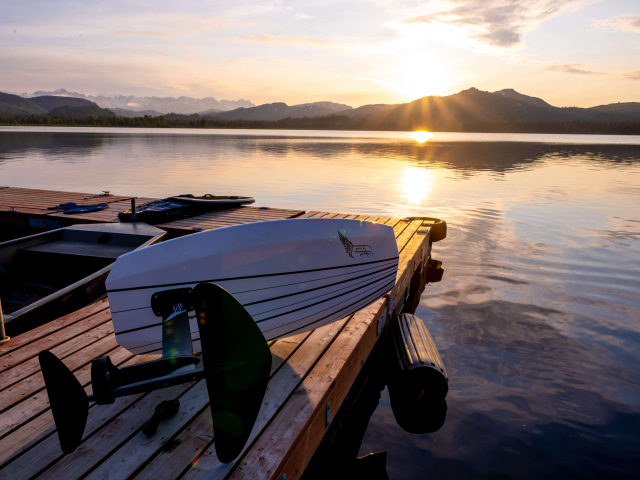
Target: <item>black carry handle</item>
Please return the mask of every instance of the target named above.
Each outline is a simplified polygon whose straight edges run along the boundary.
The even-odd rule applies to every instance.
[[[162,402],[156,407],[153,415],[147,423],[143,427],[143,432],[148,438],[156,434],[160,422],[164,419],[170,418],[174,416],[179,412],[180,400],[168,400]]]

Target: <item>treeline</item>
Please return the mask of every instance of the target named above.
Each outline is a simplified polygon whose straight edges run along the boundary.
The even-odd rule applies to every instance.
[[[156,117],[147,116],[130,118],[115,116],[95,116],[91,115],[78,118],[70,116],[42,115],[30,115],[26,116],[14,115],[0,115],[0,125],[12,125],[16,126],[23,125],[62,126],[92,126],[115,127],[155,127],[159,128],[178,127],[185,127],[196,128],[206,126],[206,119],[203,124],[202,120],[167,120],[164,116]]]
[[[29,115],[0,115],[0,125],[87,126],[116,127],[187,128],[243,129],[316,130],[358,130],[381,131],[411,131],[415,130],[492,133],[528,133],[640,135],[640,120],[615,122],[561,121],[492,121],[472,122],[449,125],[399,124],[385,121],[373,121],[368,117],[352,117],[337,115],[322,117],[287,118],[275,121],[257,120],[224,120],[209,116],[171,114],[166,117],[162,116],[155,117],[147,116],[131,118],[115,116],[89,116],[78,118],[67,116]]]
[[[605,122],[573,121],[515,121],[481,122],[467,123],[461,126],[461,131],[466,132],[489,133],[537,133],[560,134],[598,134],[621,135],[640,135],[640,120],[635,121]]]

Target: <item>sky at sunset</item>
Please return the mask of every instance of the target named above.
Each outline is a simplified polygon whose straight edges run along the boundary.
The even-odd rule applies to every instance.
[[[621,101],[640,101],[640,0],[573,0],[331,1],[165,1],[19,1],[0,0],[0,90],[14,92],[65,89],[89,94],[114,93],[131,95],[209,97],[233,100],[244,98],[258,104],[280,101],[292,104],[326,100],[357,106],[373,103],[401,103],[429,95],[448,95],[473,86],[488,91],[510,88],[545,99],[555,106],[590,106]]]

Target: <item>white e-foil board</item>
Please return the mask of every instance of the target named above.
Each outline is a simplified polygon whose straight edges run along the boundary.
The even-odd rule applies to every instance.
[[[254,223],[217,229],[175,239],[129,253],[118,258],[107,279],[106,284],[117,343],[135,354],[162,353],[162,318],[156,316],[150,307],[153,293],[179,288],[192,287],[205,282],[217,284],[229,291],[248,311],[259,326],[267,341],[308,331],[341,319],[371,304],[393,288],[397,274],[399,255],[394,232],[390,226],[357,220],[337,219],[289,219]],[[194,311],[189,313],[194,351],[200,351],[199,333]]]

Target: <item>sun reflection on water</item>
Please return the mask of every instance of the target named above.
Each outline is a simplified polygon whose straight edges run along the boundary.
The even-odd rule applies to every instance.
[[[420,131],[410,132],[410,136],[419,143],[424,143],[428,140],[434,136],[434,134],[430,132],[423,131],[422,130]]]
[[[432,171],[417,167],[410,166],[404,169],[400,186],[408,202],[415,204],[419,204],[430,192],[432,185],[433,176]]]

